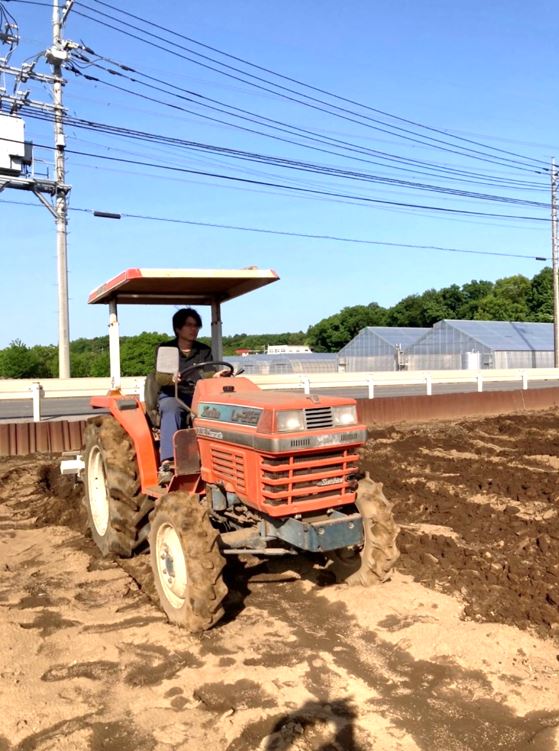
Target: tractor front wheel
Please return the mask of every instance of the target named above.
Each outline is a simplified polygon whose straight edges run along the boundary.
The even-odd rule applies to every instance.
[[[149,537],[151,562],[155,585],[162,608],[171,622],[192,632],[204,631],[216,624],[224,614],[223,601],[227,591],[222,574],[225,563],[218,546],[218,534],[211,524],[206,506],[198,495],[185,492],[170,492],[157,502],[155,513],[152,517]]]
[[[356,505],[362,517],[364,536],[364,542],[361,552],[361,567],[346,580],[348,584],[361,584],[367,586],[385,581],[390,577],[392,569],[399,557],[399,553],[396,542],[400,529],[393,518],[392,507],[384,495],[381,483],[374,482],[368,475],[359,482],[356,500]]]

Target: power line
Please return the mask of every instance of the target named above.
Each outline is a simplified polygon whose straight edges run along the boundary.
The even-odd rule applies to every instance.
[[[73,166],[100,171],[104,174],[112,173],[123,175],[148,177],[152,182],[155,178],[168,182],[172,181],[184,184],[205,185],[204,178],[200,178],[176,175],[171,176],[167,174],[156,175],[152,172],[115,166],[100,166],[84,161],[72,161]],[[459,215],[446,214],[438,216],[439,221],[459,222],[461,224],[470,224],[486,227],[507,227],[522,226],[522,230],[537,231],[545,228],[539,225],[530,228],[514,222],[514,218],[506,218],[502,221],[489,218],[464,217]],[[348,199],[330,197],[324,198],[310,194],[298,194],[297,201],[321,202],[326,201],[330,204],[339,204],[367,210],[367,206]],[[263,192],[256,186],[245,185],[237,183],[221,184],[220,189],[246,193],[252,193],[261,198]],[[417,209],[395,206],[386,206],[382,209],[388,213],[394,213],[401,215],[417,216]],[[270,188],[266,192],[266,196],[286,198],[286,193],[280,189],[275,190]],[[308,181],[296,180],[296,184],[312,187],[316,184]],[[255,170],[239,169],[244,174],[256,174]],[[122,149],[122,153],[127,154],[134,153]],[[271,176],[263,172],[264,176]]]
[[[529,216],[475,211],[396,201],[390,201],[363,196],[359,196],[331,191],[319,190],[278,183],[269,181],[257,180],[218,173],[166,165],[150,162],[132,160],[69,149],[66,149],[66,153],[114,162],[118,162],[188,174],[194,174],[217,179],[283,189],[296,192],[305,193],[326,197],[344,198],[375,205],[395,206],[433,211],[457,215],[498,218],[544,222],[551,221],[547,218]],[[49,148],[43,145],[42,148]]]
[[[350,171],[329,166],[265,155],[190,141],[173,137],[167,137],[150,133],[84,120],[70,116],[66,118],[66,124],[85,129],[150,142],[165,144],[214,153],[219,155],[297,171],[314,173],[333,177],[387,185],[448,195],[516,205],[547,209],[548,203],[491,194],[486,194],[454,188],[427,184],[376,175],[369,173]],[[30,116],[48,120],[48,115],[31,112]]]
[[[40,0],[2,0],[8,3],[12,2],[16,2],[20,4],[39,6],[48,8],[52,8],[52,4],[45,2],[40,2]]]
[[[153,33],[153,27],[164,29],[168,33],[180,37],[181,35],[158,25],[148,20],[136,16],[132,16],[150,27],[149,32],[122,20],[113,18],[114,16],[95,9],[88,6],[84,2],[79,2],[79,5],[98,14],[139,32],[143,34],[149,34],[148,40],[142,38],[130,32],[114,26],[105,20],[100,20],[76,10],[76,14],[95,22],[100,23],[128,36],[182,58],[218,73],[242,82],[249,85],[266,91],[280,97],[317,110],[326,112],[331,115],[355,122],[361,125],[393,135],[397,135],[407,140],[425,145],[434,145],[425,142],[431,141],[435,144],[446,144],[446,146],[453,146],[446,141],[429,136],[423,136],[423,140],[412,137],[408,134],[418,135],[408,129],[389,125],[383,121],[381,125],[385,125],[401,133],[395,133],[376,126],[370,125],[366,122],[356,121],[339,113],[324,109],[308,102],[293,98],[255,83],[215,68],[192,58],[186,56],[157,44],[153,40],[154,38],[207,60],[223,67],[267,84],[296,95],[305,99],[325,105],[341,112],[347,112],[353,115],[372,122],[381,122],[374,118],[350,111],[345,108],[339,107],[312,96],[302,94],[287,87],[272,82],[222,62],[215,59],[192,50],[177,43],[163,38]],[[459,152],[452,148],[446,148],[440,145],[432,147],[437,148],[473,158],[495,163],[508,163],[520,170],[519,159],[540,165],[544,163],[540,160],[537,160],[493,147],[482,144],[457,136],[445,134],[446,136],[481,146],[491,151],[497,151],[515,156],[515,160],[508,159],[507,157],[497,157],[494,159],[491,155],[466,147],[457,147],[463,149]],[[123,13],[130,16],[133,15],[105,3],[100,3],[114,11]],[[415,127],[420,127],[440,133],[445,133],[433,128],[414,123]],[[365,105],[357,104],[373,111],[377,111]],[[328,95],[338,97],[327,92]],[[396,119],[403,120],[403,118],[397,118]],[[219,54],[226,55],[224,52]],[[389,113],[383,113],[385,116]],[[413,121],[405,121],[411,123]]]
[[[369,154],[386,162],[396,162],[399,166],[389,165],[394,169],[421,174],[434,175],[447,179],[462,176],[469,178],[461,181],[489,185],[506,185],[511,188],[520,187],[535,187],[534,182],[494,176],[489,180],[484,176],[470,171],[410,158],[401,157],[387,152],[360,146],[347,141],[318,134],[314,131],[253,113],[249,111],[191,91],[146,74],[121,63],[99,55],[92,51],[97,60],[101,59],[121,69],[116,70],[102,66],[98,62],[90,61],[90,65],[110,74],[118,76],[153,90],[152,84],[141,81],[129,75],[129,71],[158,84],[157,90],[161,92],[163,86],[173,90],[164,92],[197,105],[270,128],[285,133],[354,153]],[[84,73],[76,68],[70,68],[75,74],[142,98],[141,94]],[[314,147],[250,129],[250,132],[316,150]],[[387,166],[382,162],[359,159],[357,160],[381,166]],[[339,156],[338,152],[322,149],[317,150]],[[208,118],[202,113],[184,110],[200,117]],[[167,105],[168,103],[150,98],[148,100]],[[205,103],[211,102],[221,105],[216,107]],[[238,128],[234,123],[224,123],[233,127]],[[177,91],[189,95],[182,97]],[[227,109],[236,111],[231,114]],[[424,167],[418,171],[417,166]],[[244,113],[239,116],[236,112]],[[222,120],[216,121],[224,124]]]
[[[302,96],[325,105],[353,115],[386,125],[387,124],[374,118],[369,118],[359,113],[352,112],[346,108],[336,107],[330,103],[324,101],[301,93],[254,75],[201,54],[177,44],[169,40],[164,39],[153,34],[153,28],[158,28],[174,36],[185,39],[190,42],[214,51],[221,55],[241,62],[246,65],[266,72],[277,77],[287,80],[309,89],[325,94],[338,100],[350,103],[376,113],[416,127],[443,135],[447,138],[451,138],[478,146],[484,149],[505,154],[516,157],[515,161],[507,158],[503,161],[520,169],[518,163],[518,159],[529,161],[533,163],[542,164],[541,161],[512,152],[485,144],[476,141],[451,134],[439,129],[399,117],[383,111],[343,97],[284,75],[249,62],[241,58],[237,58],[222,51],[199,42],[193,39],[148,20],[122,10],[100,0],[96,0],[97,3],[110,9],[114,12],[118,12],[124,15],[135,19],[151,27],[148,32],[129,23],[118,19],[114,19],[114,16],[92,8],[81,1],[79,5],[93,12],[117,21],[119,23],[134,29],[143,34],[149,33],[150,39],[146,40],[109,24],[109,26],[120,33],[126,34],[135,38],[144,43],[151,44],[173,54],[179,54],[171,50],[156,45],[151,41],[154,36],[167,44],[171,44],[187,51],[192,54],[197,55],[247,76],[254,78],[270,85],[284,89],[299,96]],[[452,152],[463,156],[475,154],[483,155],[483,161],[488,161],[491,163],[503,163],[492,158],[491,155],[485,154],[476,150],[467,149],[461,152],[451,149]],[[75,10],[75,14],[80,15],[95,22],[100,23],[99,19],[88,16]],[[444,141],[427,137],[429,140],[450,145],[448,141]],[[414,133],[408,129],[400,128],[396,128],[407,133]],[[190,58],[184,58],[199,65],[199,62]],[[337,113],[327,110],[328,114],[340,116]],[[243,79],[237,79],[242,82],[252,84],[251,82]],[[278,92],[270,91],[268,88],[267,92],[279,95]],[[293,100],[300,104],[307,104],[299,100]],[[222,71],[210,68],[216,72],[223,73]],[[363,125],[367,124],[359,121],[358,124]],[[391,136],[396,134],[390,132]],[[472,158],[479,158],[479,156],[475,156]],[[106,21],[101,22],[106,25]],[[410,139],[416,142],[416,139]],[[223,106],[231,107],[230,105]],[[262,118],[262,116],[256,116]]]
[[[112,219],[134,219],[212,228],[272,235],[354,244],[424,250],[431,250],[456,253],[515,258],[521,258],[540,261],[549,261],[549,257],[491,251],[486,251],[454,248],[432,245],[426,245],[362,239],[339,236],[266,229],[262,228],[187,220],[179,218],[155,216],[122,212],[111,212],[75,207],[71,207],[71,211],[90,214],[97,217]],[[0,198],[0,203],[36,207],[36,205],[25,202],[4,200]]]
[[[503,203],[541,208],[547,208],[547,204],[505,196],[477,193],[465,190],[402,180],[359,172],[338,169],[333,167],[263,155],[189,143],[188,148],[214,149],[214,153],[238,159],[245,159],[280,167],[326,175],[335,178],[352,179],[392,185],[409,190],[422,190],[477,200],[495,201]],[[196,170],[191,170],[148,162],[139,162],[70,150],[67,152],[89,157],[107,159],[140,165],[152,168],[172,170],[218,179],[235,181],[292,191],[305,192],[318,196],[342,198],[361,202],[471,216],[482,216],[496,218],[508,218],[539,221],[548,221],[535,217],[520,216],[463,210],[398,201],[390,201],[329,191],[312,189],[269,181],[255,180]],[[157,139],[162,143],[161,137],[154,134],[142,134],[126,129],[115,129],[111,131],[127,137]],[[122,91],[132,93],[145,99],[177,109],[185,109],[176,105],[139,94],[92,77],[95,80]],[[77,127],[104,128],[108,126],[87,121],[87,125],[77,119],[66,119]],[[119,63],[113,63],[127,70],[133,70]],[[95,51],[85,48],[91,54],[96,55]],[[45,119],[45,113],[40,116]],[[137,83],[134,78],[129,79]],[[184,110],[194,114],[191,110]]]
[[[401,117],[356,101],[285,75],[278,72],[251,62],[196,40],[192,38],[131,13],[115,7],[102,0],[93,0],[98,4],[129,17],[170,34],[183,39],[198,46],[239,62],[250,67],[333,98],[351,104],[404,123],[478,146],[495,151],[544,164],[543,160],[538,160],[470,139],[436,128]],[[94,10],[82,2],[78,3],[91,10]]]
[[[485,200],[493,200],[508,203],[516,203],[520,205],[529,205],[542,207],[545,205],[538,202],[529,202],[509,197],[493,197],[481,194],[476,194],[458,189],[427,185],[405,181],[400,182],[392,178],[365,175],[362,173],[350,173],[338,170],[335,174],[340,177],[364,180],[371,180],[384,182],[388,184],[400,185],[402,187],[407,187],[413,189],[425,190],[433,192],[445,193],[462,197],[479,198]],[[86,76],[86,77],[104,84],[115,88],[120,91],[124,91],[135,95],[150,101],[177,109],[177,105],[166,102],[142,95],[137,92],[132,92],[128,89],[123,88],[94,77]],[[430,169],[434,168],[427,163],[422,163],[417,160],[405,160],[400,157],[392,155],[387,155],[383,152],[378,151],[372,151],[382,159],[386,158],[409,163],[414,162],[418,164],[423,164]],[[522,181],[515,181],[498,178],[492,178],[498,182],[502,188],[508,182],[508,188],[515,189],[520,185]],[[300,168],[305,170],[320,171],[324,173],[334,174],[334,168],[328,168],[304,165]],[[118,75],[122,75],[129,80],[142,85],[148,85],[143,82],[126,75],[118,71]],[[285,160],[282,162],[276,161],[275,164],[282,166],[291,168],[295,168],[294,165]],[[167,85],[165,81],[148,76],[140,72],[134,71],[139,75],[144,76],[151,80],[155,80],[161,84]],[[132,71],[133,69],[120,63],[111,60],[110,62],[120,67],[124,70]],[[178,108],[195,115],[208,118],[206,115],[182,108]],[[257,159],[265,161],[270,164],[275,163],[272,162],[270,157],[263,157],[260,154]],[[258,115],[255,116],[259,118],[273,123],[278,121]],[[210,101],[218,101],[190,92],[186,92]],[[253,132],[270,137],[270,134],[266,134],[252,129],[246,129],[250,132]],[[313,132],[287,125],[287,127],[304,132],[312,133]],[[278,139],[285,140],[290,143],[298,145],[303,145],[308,148],[307,144],[299,144],[289,139]],[[229,125],[232,125],[216,118],[209,118],[214,121]],[[109,73],[116,74],[116,71],[97,66]],[[473,174],[455,170],[448,170],[457,174]],[[539,189],[533,184],[524,183],[524,188],[533,187]],[[339,141],[339,139],[328,139],[332,141],[337,141],[342,144],[346,144],[350,146],[347,142]],[[196,104],[201,104],[189,97],[183,97]],[[93,50],[89,50],[89,48],[85,48],[91,53],[99,57]],[[248,158],[250,157],[236,155],[235,158]],[[181,90],[179,87],[167,84],[175,89]],[[73,70],[80,75],[84,75],[81,71]],[[362,154],[369,150],[359,149]],[[396,169],[407,169],[404,167],[392,167]],[[244,112],[248,112],[239,108],[232,108]],[[448,179],[448,175],[442,175],[443,179]],[[222,113],[224,110],[212,107],[212,109],[217,109]],[[340,155],[335,152],[327,151],[338,156]],[[438,166],[437,169],[447,169]],[[227,156],[233,156],[230,152]],[[110,60],[107,58],[100,58],[106,60]],[[230,105],[223,105],[230,108]],[[80,127],[76,122],[76,127]],[[203,103],[202,106],[208,106]],[[275,126],[266,126],[270,128]],[[378,165],[378,162],[372,162]],[[326,151],[321,149],[318,151]],[[419,174],[423,174],[419,170]],[[484,184],[492,184],[485,182]],[[368,160],[360,160],[363,161],[370,161]],[[408,166],[407,171],[410,171]],[[225,114],[231,114],[226,112]],[[182,91],[187,91],[183,89]]]
[[[102,23],[105,27],[111,28],[130,37],[174,55],[178,57],[189,61],[215,72],[220,73],[234,79],[274,94],[288,100],[316,109],[320,110],[321,108],[309,104],[277,92],[271,91],[270,90],[234,75],[228,74],[220,70],[199,62],[190,57],[184,55],[157,44],[151,40],[152,34],[150,34],[150,39],[147,40],[118,28],[109,23],[91,17],[76,10],[76,15],[79,15],[87,19],[98,23]],[[502,158],[498,159],[493,158],[489,155],[484,155],[484,158],[477,156],[478,157],[460,151],[456,151],[456,149],[446,148],[439,146],[438,149],[463,156],[470,156],[471,158],[480,159],[485,162],[503,165],[505,161],[511,163],[505,166],[513,167],[520,170],[532,172],[535,168],[533,166],[527,169],[527,165],[520,165],[520,163],[507,159],[503,160]],[[433,145],[431,144],[427,144],[423,141],[406,136],[399,136],[411,141],[425,145]],[[321,110],[330,114],[340,117],[347,120],[349,118],[339,115],[328,110]],[[373,128],[382,132],[389,133],[392,135],[399,135],[378,127]],[[367,127],[374,127],[363,123],[355,121],[352,121]],[[143,33],[148,33],[141,30],[139,30]],[[473,150],[466,150],[471,152]]]

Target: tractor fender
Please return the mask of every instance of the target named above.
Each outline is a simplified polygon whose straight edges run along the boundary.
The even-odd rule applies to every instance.
[[[141,483],[142,492],[146,492],[149,487],[157,484],[157,469],[158,465],[152,431],[148,422],[142,403],[136,396],[124,396],[118,392],[103,396],[92,397],[90,404],[94,407],[107,409],[130,437],[135,447]]]

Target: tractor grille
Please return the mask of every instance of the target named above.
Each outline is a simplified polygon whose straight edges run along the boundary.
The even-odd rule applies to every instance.
[[[212,445],[211,452],[211,460],[215,473],[220,479],[230,481],[237,490],[242,491],[246,490],[245,465],[243,455],[230,451],[220,449]]]
[[[308,408],[304,410],[306,427],[308,429],[316,429],[329,428],[333,427],[333,420],[331,407],[318,407],[314,408]]]
[[[353,495],[355,488],[352,475],[356,472],[359,458],[353,448],[341,449],[337,448],[333,451],[310,454],[279,457],[262,456],[261,461],[262,483],[262,496],[265,504],[272,506],[330,499],[338,503],[343,503],[345,495]]]

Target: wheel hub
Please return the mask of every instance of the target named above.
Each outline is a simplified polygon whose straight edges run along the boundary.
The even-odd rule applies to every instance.
[[[101,537],[105,534],[109,525],[110,509],[106,483],[105,469],[101,450],[95,445],[91,451],[89,456],[87,476],[89,504],[94,528]]]
[[[180,609],[185,602],[188,577],[185,557],[180,537],[172,524],[164,523],[157,532],[156,543],[156,553],[158,565],[158,576],[166,597],[175,609]]]

